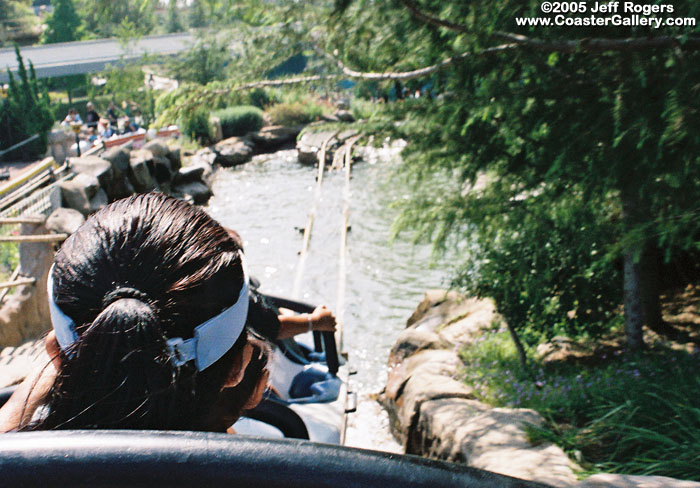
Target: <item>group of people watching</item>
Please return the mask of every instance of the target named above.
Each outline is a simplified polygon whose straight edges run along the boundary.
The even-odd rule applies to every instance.
[[[111,101],[104,117],[100,116],[92,102],[88,102],[86,106],[86,111],[84,124],[89,134],[88,139],[93,142],[98,136],[103,139],[107,139],[115,135],[124,134],[137,131],[139,127],[133,114],[131,105],[126,101],[122,102],[123,115],[121,115],[114,102]],[[75,108],[71,108],[61,124],[64,126],[71,126],[75,124],[79,124],[83,125],[83,121]]]
[[[51,361],[24,381],[0,412],[0,431],[63,429],[164,429],[226,432],[244,411],[257,405],[267,387],[267,364],[272,340],[309,330],[334,331],[337,321],[326,307],[318,307],[312,314],[297,316],[276,316],[253,294],[239,235],[221,226],[201,209],[159,193],[149,193],[114,202],[90,217],[59,249],[48,277],[48,299],[53,328],[44,341]],[[261,320],[276,322],[270,327],[259,327]]]

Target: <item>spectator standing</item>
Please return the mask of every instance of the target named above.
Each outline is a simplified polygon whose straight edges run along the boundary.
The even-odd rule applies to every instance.
[[[88,102],[87,107],[86,118],[85,120],[86,124],[89,129],[96,128],[99,122],[100,118],[99,114],[96,111],[92,102]]]

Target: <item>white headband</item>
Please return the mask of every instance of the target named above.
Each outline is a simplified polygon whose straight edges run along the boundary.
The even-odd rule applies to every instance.
[[[244,276],[244,282],[236,302],[216,316],[195,327],[193,338],[184,340],[180,337],[167,339],[167,347],[174,365],[179,366],[194,359],[197,371],[202,371],[218,360],[232,347],[243,331],[247,317],[249,301],[249,279],[242,251],[240,253]],[[53,292],[52,265],[47,282],[50,316],[57,340],[62,350],[67,351],[69,347],[77,341],[78,337],[73,320],[69,317],[59,308],[54,299]]]

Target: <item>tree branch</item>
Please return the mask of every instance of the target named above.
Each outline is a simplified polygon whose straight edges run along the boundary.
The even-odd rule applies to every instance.
[[[678,48],[690,51],[700,50],[700,37],[664,36],[645,38],[592,38],[569,40],[544,40],[536,38],[532,38],[519,34],[499,31],[492,34],[493,38],[515,44],[527,48],[539,51],[573,53],[578,52],[637,51],[649,49]],[[471,33],[472,31],[465,26],[457,24],[423,12],[414,0],[399,0],[414,17],[426,23],[461,33]]]
[[[513,33],[503,32],[495,32],[492,37],[513,43],[524,48],[547,52],[561,52],[572,53],[579,52],[636,51],[651,49],[668,48],[678,47],[684,50],[700,50],[700,37],[663,36],[647,38],[594,38],[571,40],[543,40]]]
[[[445,59],[433,65],[409,71],[399,72],[385,72],[381,73],[367,72],[361,72],[353,70],[344,65],[341,61],[333,57],[318,47],[314,47],[317,53],[330,59],[338,66],[344,75],[353,78],[378,81],[383,80],[407,80],[422,77],[431,74],[465,59],[477,55],[488,55],[500,53],[517,47],[517,44],[505,44],[484,49],[477,53],[465,52]]]
[[[466,33],[471,32],[467,27],[430,15],[422,11],[414,1],[410,0],[399,0],[411,13],[415,17],[420,20],[433,25],[446,28],[450,30]]]

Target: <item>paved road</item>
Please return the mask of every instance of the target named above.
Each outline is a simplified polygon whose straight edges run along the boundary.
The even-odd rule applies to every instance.
[[[30,59],[34,65],[38,77],[42,78],[72,74],[94,73],[103,69],[108,64],[118,63],[121,59],[128,60],[139,59],[144,53],[166,55],[175,53],[185,50],[194,38],[188,33],[178,33],[165,35],[144,37],[139,40],[129,47],[127,53],[116,39],[105,39],[35,46],[22,48],[21,53],[27,65]],[[0,50],[0,83],[8,82],[7,68],[14,72],[17,68],[16,58],[13,48]]]

